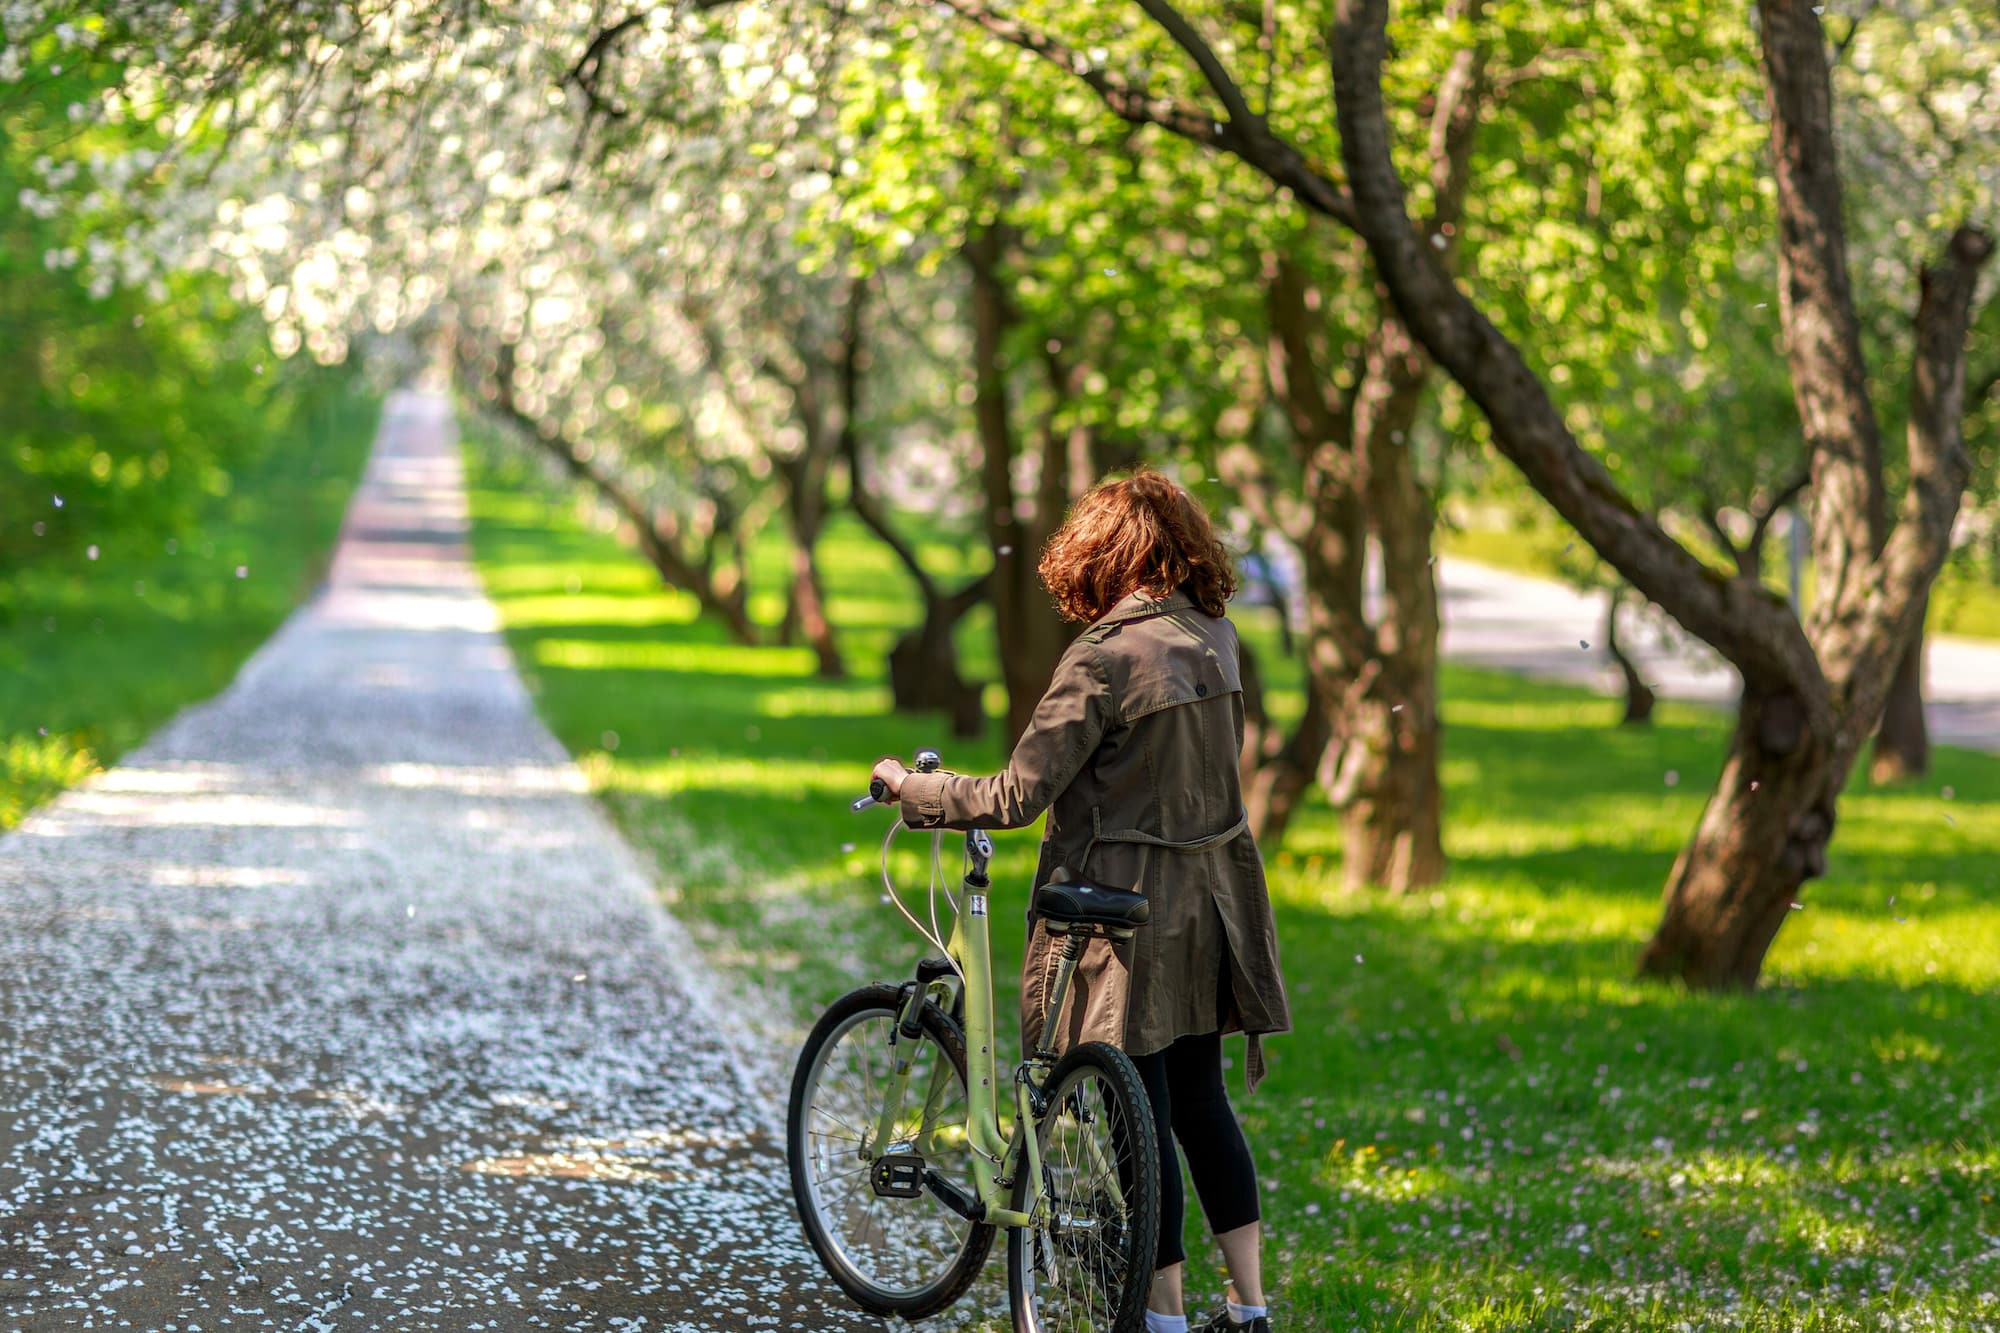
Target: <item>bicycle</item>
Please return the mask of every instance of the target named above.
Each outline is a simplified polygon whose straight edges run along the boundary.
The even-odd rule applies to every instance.
[[[807,1237],[830,1275],[865,1311],[916,1321],[957,1302],[985,1266],[997,1228],[1006,1227],[1009,1302],[1016,1333],[1139,1333],[1153,1268],[1159,1218],[1159,1146],[1143,1084],[1129,1057],[1107,1042],[1081,1043],[1058,1058],[1046,1041],[1089,938],[1130,939],[1148,918],[1147,900],[1137,892],[1053,884],[1037,890],[1036,912],[1065,943],[1037,1045],[1015,1068],[1011,1129],[1003,1128],[996,1063],[987,897],[992,841],[984,830],[967,831],[959,897],[944,889],[954,919],[950,938],[940,938],[937,900],[943,884],[943,831],[932,838],[928,929],[900,898],[889,870],[890,847],[906,826],[900,816],[883,837],[881,867],[886,898],[939,953],[920,960],[910,981],[863,986],[834,1002],[819,1019],[799,1056],[788,1109],[787,1151],[794,1194]],[[852,810],[888,803],[878,779]],[[934,772],[942,761],[929,749],[918,754],[917,772]]]

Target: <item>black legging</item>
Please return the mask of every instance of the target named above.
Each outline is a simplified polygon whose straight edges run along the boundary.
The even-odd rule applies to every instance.
[[[1221,1033],[1182,1037],[1163,1050],[1133,1058],[1152,1104],[1161,1154],[1161,1207],[1156,1269],[1168,1267],[1186,1259],[1183,1241],[1185,1198],[1176,1138],[1184,1149],[1199,1200],[1212,1231],[1219,1235],[1261,1219],[1255,1163],[1225,1091],[1221,1063]]]

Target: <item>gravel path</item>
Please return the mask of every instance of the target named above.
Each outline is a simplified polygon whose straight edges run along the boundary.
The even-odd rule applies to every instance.
[[[445,403],[408,393],[393,399],[324,594],[294,616],[218,699],[187,711],[117,769],[51,804],[0,843],[0,1327],[192,1329],[874,1329],[831,1296],[797,1237],[766,1078],[736,1072],[723,1005],[685,935],[655,903],[646,874],[586,795],[580,776],[534,716],[464,552],[464,493]]]
[[[1450,660],[1567,681],[1623,696],[1622,676],[1602,651],[1604,594],[1583,594],[1565,585],[1459,559],[1445,558],[1438,562],[1443,618],[1441,652]],[[1934,635],[1927,650],[1927,716],[1934,742],[2000,753],[2000,643]],[[1631,609],[1620,619],[1620,642],[1661,697],[1733,706],[1741,684],[1735,670],[1664,617]]]

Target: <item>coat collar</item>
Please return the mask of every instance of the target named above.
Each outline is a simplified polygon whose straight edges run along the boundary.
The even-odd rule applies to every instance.
[[[1155,599],[1139,590],[1129,594],[1088,627],[1093,630],[1159,614],[1192,608],[1193,602],[1184,591],[1176,590],[1163,598]]]

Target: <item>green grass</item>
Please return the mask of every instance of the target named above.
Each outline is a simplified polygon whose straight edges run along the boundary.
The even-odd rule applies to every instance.
[[[378,405],[356,392],[328,389],[317,392],[258,466],[235,477],[230,493],[213,501],[198,530],[171,542],[136,543],[114,531],[102,534],[95,549],[26,568],[0,580],[0,829],[14,826],[33,807],[136,745],[181,707],[214,694],[319,580],[373,434]]]
[[[1271,1042],[1271,1076],[1256,1096],[1237,1099],[1267,1186],[1271,1276],[1288,1330],[1977,1328],[2000,1326],[2000,893],[1995,886],[2000,761],[1945,749],[1922,789],[1859,792],[1845,801],[1829,879],[1811,885],[1771,957],[1766,988],[1754,996],[1700,997],[1633,980],[1631,964],[1723,750],[1724,718],[1668,704],[1651,731],[1617,729],[1612,702],[1494,674],[1446,670],[1449,882],[1402,902],[1340,889],[1339,842],[1331,812],[1311,807],[1270,869],[1297,1031]],[[817,1006],[862,980],[903,975],[920,948],[879,898],[874,851],[886,819],[845,812],[875,756],[946,739],[933,719],[891,716],[876,664],[913,604],[887,553],[843,523],[826,538],[832,604],[858,679],[816,681],[806,649],[735,647],[577,507],[489,447],[473,449],[477,557],[544,716],[583,764],[622,829],[653,856],[668,898],[716,960],[771,987],[796,1039]],[[1002,835],[993,923],[1000,971],[1017,959],[1034,837]],[[953,767],[989,771],[999,759],[993,742],[942,745]],[[1211,1308],[1220,1282],[1203,1258],[1190,1271],[1195,1310]],[[919,872],[914,838],[897,863],[903,883]],[[1211,1253],[1191,1216],[1190,1253]],[[774,547],[760,586],[776,587]]]
[[[1537,577],[1562,580],[1562,557],[1566,548],[1584,549],[1573,531],[1561,523],[1528,530],[1496,526],[1489,520],[1440,530],[1439,548],[1454,556]],[[1926,623],[1929,633],[1979,638],[2000,638],[2000,585],[1982,571],[1977,551],[1960,551],[1943,569],[1936,584]],[[1774,545],[1767,560],[1766,579],[1779,591],[1785,590],[1783,558]]]

